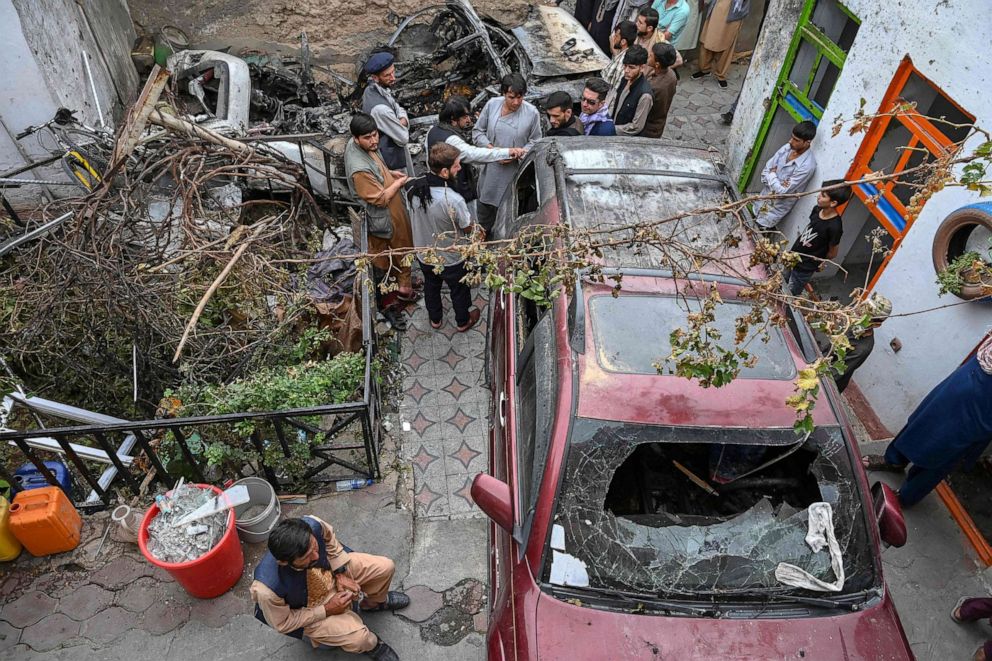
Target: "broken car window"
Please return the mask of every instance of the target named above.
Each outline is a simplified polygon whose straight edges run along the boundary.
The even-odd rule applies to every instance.
[[[609,295],[593,296],[588,303],[599,363],[605,369],[613,372],[639,374],[657,374],[654,363],[664,363],[671,353],[670,332],[687,325],[686,301],[673,296],[663,296],[623,294],[615,298]],[[740,378],[791,380],[795,375],[795,364],[781,330],[773,326],[768,329],[767,342],[758,336],[748,344],[747,349],[757,360],[753,367],[742,367]],[[750,304],[725,301],[714,309],[715,321],[710,325],[719,332],[726,348],[730,348],[734,335],[737,318],[750,314],[752,308]]]
[[[845,443],[839,427],[819,428],[806,440],[793,437],[792,445],[782,444],[781,430],[666,427],[581,419],[575,421],[553,525],[552,550],[543,578],[554,584],[665,595],[734,595],[794,590],[777,582],[774,571],[780,562],[792,564],[827,582],[834,580],[827,551],[814,553],[805,541],[808,525],[807,509],[813,502],[830,502],[847,578],[841,594],[873,587],[875,579],[866,520]]]
[[[711,213],[696,214],[663,223],[659,222],[697,209],[714,208],[724,204],[731,195],[720,181],[690,177],[620,172],[583,173],[567,174],[566,183],[571,225],[576,229],[608,233],[613,240],[632,235],[631,225],[655,223],[660,245],[682,246],[662,254],[658,248],[632,241],[633,246],[625,244],[603,249],[603,259],[610,265],[658,269],[668,258],[684,265],[687,270],[706,272],[694,264],[691,255],[727,257],[740,253],[724,243],[737,224],[731,215]]]

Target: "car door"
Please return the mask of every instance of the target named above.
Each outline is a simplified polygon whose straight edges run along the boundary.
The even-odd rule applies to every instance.
[[[533,303],[523,300],[520,295],[496,289],[490,295],[487,375],[491,388],[490,421],[490,474],[509,485],[512,496],[514,528],[520,525],[520,514],[516,453],[517,411],[517,376],[518,354],[536,320]],[[522,555],[512,535],[490,521],[490,652],[494,645],[502,645],[504,649],[513,647],[515,638],[512,602],[513,592],[511,579],[515,562],[520,561]],[[511,233],[520,227],[520,216],[533,216],[537,200],[534,167],[532,163],[522,170],[504,201],[497,218],[497,227]],[[519,313],[526,310],[523,326]],[[518,203],[522,196],[525,200],[523,207]],[[526,195],[520,196],[521,188]]]

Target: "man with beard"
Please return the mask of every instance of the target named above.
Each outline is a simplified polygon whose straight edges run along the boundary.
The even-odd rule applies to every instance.
[[[613,34],[613,48],[614,56],[611,62],[601,71],[601,76],[610,86],[610,91],[606,99],[606,105],[611,108],[615,107],[613,102],[616,97],[617,92],[624,80],[624,58],[629,47],[635,44],[637,37],[637,27],[632,21],[623,21],[617,24]]]
[[[339,648],[350,653],[363,653],[377,661],[399,661],[397,654],[366,626],[358,612],[372,612],[405,608],[411,602],[405,594],[388,590],[396,568],[390,558],[346,550],[336,538],[333,527],[315,516],[282,520],[276,525],[268,538],[268,550],[256,568],[249,592],[254,603],[256,618],[283,634],[309,641],[314,648]]]
[[[439,123],[430,129],[426,137],[426,154],[429,155],[432,147],[439,143],[445,143],[456,148],[460,154],[460,167],[451,186],[464,198],[472,215],[476,216],[474,209],[477,197],[476,179],[469,164],[485,164],[519,159],[526,153],[522,147],[498,148],[479,147],[469,143],[462,135],[471,128],[473,119],[469,101],[465,97],[454,95],[447,100],[439,113]]]
[[[609,109],[606,100],[610,92],[610,85],[601,78],[595,77],[586,80],[580,103],[581,110],[579,118],[584,128],[585,135],[594,136],[616,136],[613,120],[609,117]]]
[[[397,297],[404,302],[417,300],[411,282],[410,267],[404,264],[402,255],[389,252],[412,247],[410,224],[400,191],[409,178],[401,172],[389,169],[385,164],[379,152],[380,138],[375,122],[370,115],[360,112],[354,115],[350,123],[351,138],[345,148],[344,163],[348,185],[351,192],[361,203],[366,214],[369,252],[373,257],[373,268],[386,279],[395,279],[398,286]]]
[[[409,122],[407,113],[394,98],[390,88],[396,83],[396,74],[393,55],[386,51],[371,55],[363,68],[370,78],[363,94],[362,111],[372,116],[380,133],[380,150],[383,160],[390,170],[405,171],[406,166],[405,148],[409,140]]]
[[[418,250],[418,261],[424,276],[424,298],[431,326],[436,330],[442,328],[443,310],[441,291],[444,284],[448,285],[457,330],[464,333],[477,323],[480,317],[479,309],[471,309],[471,287],[463,281],[466,275],[465,258],[456,251],[445,249],[465,242],[466,238],[476,232],[477,226],[473,223],[464,199],[453,187],[461,168],[459,150],[454,146],[441,142],[433,145],[428,154],[429,173],[414,180],[406,193],[413,231],[414,245],[419,249],[434,249],[430,252]]]
[[[545,108],[551,129],[547,132],[547,136],[569,136],[574,137],[583,135],[583,126],[581,122],[574,114],[573,100],[567,92],[557,91],[550,94],[545,101]]]

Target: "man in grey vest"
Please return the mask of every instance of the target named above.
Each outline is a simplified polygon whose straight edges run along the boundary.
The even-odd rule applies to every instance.
[[[379,150],[384,162],[390,170],[405,172],[406,168],[405,148],[409,140],[409,121],[407,112],[400,106],[393,96],[390,88],[396,83],[394,56],[387,52],[380,52],[370,56],[363,69],[370,76],[363,94],[362,110],[374,119],[380,134]]]

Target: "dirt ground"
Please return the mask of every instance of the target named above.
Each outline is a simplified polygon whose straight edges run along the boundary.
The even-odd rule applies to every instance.
[[[262,42],[298,46],[301,31],[305,30],[318,62],[328,65],[346,65],[352,63],[354,55],[375,43],[384,42],[403,18],[414,11],[429,4],[423,0],[369,0],[365,2],[342,0],[184,0],[167,3],[156,0],[129,0],[131,15],[140,32],[142,28],[152,34],[165,25],[176,25],[188,34],[192,45],[201,46],[234,43]],[[478,0],[472,4],[480,14],[491,16],[509,27],[523,23],[530,3],[526,0]]]

